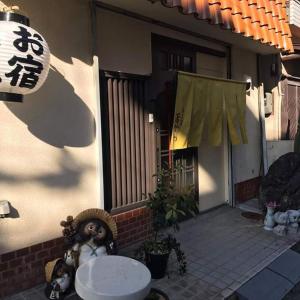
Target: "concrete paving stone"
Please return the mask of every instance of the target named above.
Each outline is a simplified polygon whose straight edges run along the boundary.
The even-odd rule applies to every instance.
[[[223,265],[223,266],[228,269],[228,270],[233,271],[237,269],[241,270],[240,269],[240,265],[239,264],[235,264],[235,263],[230,262]]]
[[[205,300],[208,298],[204,298],[204,295],[203,297],[200,295],[196,295],[198,296],[194,296],[189,299],[192,300]]]
[[[176,283],[181,286],[183,288],[185,288],[189,286],[190,284],[185,280],[181,280],[178,282]]]
[[[231,272],[229,269],[225,268],[225,266],[221,266],[215,270],[220,273],[227,274]]]
[[[210,276],[203,276],[205,277],[201,278],[202,280],[208,283],[212,284],[217,281],[218,281],[218,279],[214,277]]]
[[[226,276],[222,278],[221,277],[222,282],[227,283],[225,284],[229,285],[233,283],[235,281],[227,276]]]
[[[178,292],[182,291],[183,288],[182,287],[177,285],[173,285],[172,287],[171,285],[171,289],[176,292]]]
[[[198,266],[200,265],[194,264],[188,264],[187,267],[188,272],[189,271],[194,270],[192,271],[196,271],[202,269]]]
[[[208,289],[209,293],[216,294],[216,293],[220,293],[222,289],[214,285],[210,285]]]
[[[222,266],[228,262],[228,259],[224,258],[220,258],[222,259],[218,259],[214,260],[214,261],[217,266],[218,267]]]
[[[220,280],[219,280],[215,282],[214,281],[214,285],[219,288],[222,289],[224,289],[228,287],[228,286],[229,285],[224,282]]]
[[[211,273],[211,277],[212,276],[217,279],[222,279],[225,275],[225,274],[217,272],[216,270],[215,272]]]
[[[233,292],[234,291],[229,288],[224,289],[221,293],[221,295],[225,298],[230,296]]]
[[[34,290],[36,290],[38,292],[42,291],[43,293],[46,286],[46,284],[42,283],[44,284],[41,284],[35,287]]]
[[[183,277],[183,279],[189,282],[190,283],[194,282],[198,279],[194,276],[189,274],[185,274]]]
[[[253,268],[251,268],[247,266],[243,266],[243,265],[239,267],[239,272],[242,274],[246,274]]]
[[[257,272],[261,271],[264,267],[265,265],[265,263],[263,262],[261,262],[259,263],[251,269],[254,270]],[[270,264],[268,263],[270,262],[266,263],[266,265]]]
[[[230,271],[232,272],[229,272],[225,274],[226,276],[234,281],[238,280],[241,276],[241,275],[237,273]]]
[[[178,292],[175,291],[171,289],[167,289],[165,290],[161,290],[166,293],[170,299],[173,299],[173,297],[178,295]]]
[[[204,292],[205,290],[206,289],[202,286],[199,286],[199,283],[197,283],[193,285],[188,288],[189,291],[194,294],[199,294]]]
[[[47,299],[44,295],[39,293],[33,292],[33,293],[25,295],[23,297],[24,300],[43,300]]]
[[[252,277],[258,273],[258,271],[254,269],[252,269],[247,272],[246,273],[247,276]]]
[[[237,282],[244,284],[249,278],[249,276],[247,275],[241,275],[240,278],[237,279]]]
[[[281,300],[283,297],[293,286],[289,281],[268,269],[265,269],[259,273],[245,284],[240,287],[236,292],[241,299],[256,300]]]
[[[202,266],[203,267],[199,268],[199,272],[200,271],[203,273],[208,275],[208,274],[212,273],[212,269]]]
[[[288,250],[271,263],[267,268],[279,274],[293,282],[295,284],[299,282],[300,280],[300,254],[292,250]]]
[[[212,300],[222,300],[225,298],[221,295],[214,295],[209,298],[207,299]]]
[[[191,274],[196,277],[198,278],[196,279],[201,279],[206,276],[208,275],[206,274],[205,274],[200,271],[191,271],[190,274]]]
[[[24,300],[24,299],[21,294],[16,294],[18,295],[9,296],[4,298],[4,300]]]
[[[193,296],[195,295],[190,292],[186,290],[180,294],[183,300],[184,299],[189,299]]]
[[[241,285],[241,283],[240,283],[236,281],[237,282],[233,282],[228,288],[234,291],[238,289]]]

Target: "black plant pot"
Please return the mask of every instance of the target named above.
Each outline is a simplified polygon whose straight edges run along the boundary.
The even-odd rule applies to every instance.
[[[166,294],[160,290],[155,288],[152,288],[149,295],[144,299],[147,300],[154,300],[152,299],[161,300],[170,300],[168,296],[166,295],[168,294]]]
[[[163,254],[158,254],[146,253],[145,258],[146,262],[146,266],[147,266],[151,273],[151,277],[154,279],[159,279],[164,277],[166,272],[169,257],[169,253]]]

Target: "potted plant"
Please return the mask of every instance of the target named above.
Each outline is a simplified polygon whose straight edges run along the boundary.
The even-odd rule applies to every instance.
[[[158,279],[164,277],[166,270],[170,253],[174,251],[176,255],[179,266],[179,273],[183,275],[186,271],[186,261],[184,253],[180,248],[180,244],[172,234],[163,231],[169,227],[172,227],[175,232],[180,230],[179,223],[180,220],[189,216],[194,216],[198,211],[198,201],[196,200],[194,187],[191,186],[184,188],[176,186],[176,179],[179,173],[183,171],[183,167],[181,167],[163,169],[157,176],[157,189],[153,194],[149,194],[147,206],[152,212],[153,231],[154,231],[153,237],[142,244],[137,251],[137,256],[144,259],[151,273],[153,279]]]

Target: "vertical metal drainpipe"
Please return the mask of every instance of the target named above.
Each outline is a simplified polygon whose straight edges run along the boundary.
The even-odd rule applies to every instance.
[[[228,141],[228,151],[229,149],[228,153],[229,167],[230,167],[228,179],[231,182],[228,182],[229,188],[230,186],[229,195],[231,198],[229,201],[232,207],[235,207],[236,205],[235,190],[234,181],[233,162],[233,150],[232,145],[230,141]],[[228,45],[226,53],[227,51],[227,79],[232,79],[232,50],[230,45],[229,47]]]
[[[261,83],[260,68],[261,55],[257,54],[257,79],[259,102],[259,118],[260,136],[261,154],[260,167],[259,174],[260,176],[264,176],[266,174],[267,170],[267,155],[266,151],[267,151],[266,147],[265,130],[265,125],[263,124],[263,120],[265,117],[265,113],[261,110],[264,104],[260,102],[264,100],[264,93],[262,98],[261,92],[265,93],[264,92],[264,86],[262,82]]]

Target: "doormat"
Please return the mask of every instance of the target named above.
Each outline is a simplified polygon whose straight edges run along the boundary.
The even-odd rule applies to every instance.
[[[249,219],[258,221],[262,221],[264,220],[264,216],[262,214],[251,212],[242,212],[241,215],[246,218]]]

